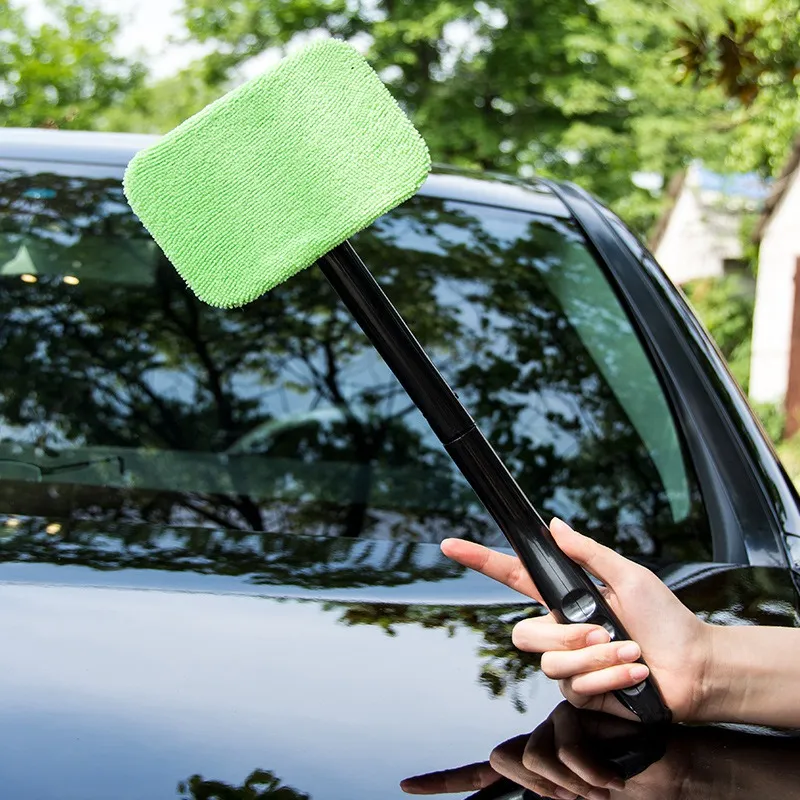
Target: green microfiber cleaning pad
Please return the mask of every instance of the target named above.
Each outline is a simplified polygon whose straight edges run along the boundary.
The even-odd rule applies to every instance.
[[[196,296],[214,306],[233,307],[248,303],[301,270],[417,192],[430,170],[430,157],[425,142],[364,58],[351,46],[335,39],[315,43],[280,62],[275,68],[221,97],[133,158],[125,172],[124,187],[129,204]]]

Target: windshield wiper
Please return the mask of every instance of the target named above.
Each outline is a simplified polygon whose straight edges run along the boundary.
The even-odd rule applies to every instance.
[[[4,464],[9,464],[35,471],[35,480],[40,481],[45,477],[62,474],[100,464],[116,462],[119,468],[120,476],[124,476],[125,472],[124,459],[120,456],[109,456],[100,458],[49,466],[19,459],[0,458],[0,470]]]

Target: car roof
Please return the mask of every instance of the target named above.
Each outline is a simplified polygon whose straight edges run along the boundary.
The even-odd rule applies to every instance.
[[[0,168],[12,169],[16,167],[44,171],[48,165],[64,164],[123,169],[136,152],[155,143],[161,137],[150,134],[57,130],[33,128],[0,128]],[[523,180],[504,175],[435,165],[430,176],[420,191],[421,195],[481,204],[566,218],[570,216],[566,207],[545,184],[535,179]]]

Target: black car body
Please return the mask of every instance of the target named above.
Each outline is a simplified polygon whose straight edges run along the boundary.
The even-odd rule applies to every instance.
[[[0,129],[0,642],[0,788],[18,800],[183,797],[400,797],[399,780],[409,775],[485,759],[496,743],[536,726],[558,703],[557,687],[510,644],[510,625],[536,610],[521,597],[445,560],[437,547],[445,536],[464,536],[503,549],[506,545],[413,407],[314,268],[255,303],[232,312],[208,308],[191,295],[126,206],[121,189],[123,167],[150,136]],[[714,622],[797,625],[796,555],[800,524],[799,497],[712,342],[649,253],[612,213],[576,187],[437,169],[418,196],[354,238],[354,244],[536,505],[653,568],[695,612]]]

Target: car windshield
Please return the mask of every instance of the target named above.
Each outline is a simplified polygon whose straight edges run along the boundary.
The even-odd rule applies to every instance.
[[[455,534],[498,546],[505,542],[408,398],[315,268],[310,268],[249,306],[228,311],[205,306],[192,295],[126,205],[120,181],[47,172],[27,173],[0,171],[0,513],[77,522],[121,523],[431,541]],[[388,214],[352,241],[529,496],[545,515],[556,514],[625,553],[652,558],[709,559],[710,535],[700,493],[661,386],[622,307],[576,228],[566,219],[421,196]]]

